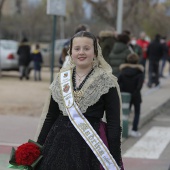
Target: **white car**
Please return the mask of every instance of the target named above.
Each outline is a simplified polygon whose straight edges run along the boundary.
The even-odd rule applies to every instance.
[[[13,40],[6,40],[2,39],[1,41],[0,39],[0,69],[3,70],[17,70],[19,69],[18,60],[17,50],[18,48],[18,42]]]

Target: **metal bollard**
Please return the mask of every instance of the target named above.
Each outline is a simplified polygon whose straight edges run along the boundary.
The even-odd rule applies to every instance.
[[[123,113],[122,117],[123,123],[122,121],[123,125],[123,128],[122,137],[127,138],[128,136],[129,121],[129,111],[130,113],[129,107],[131,98],[131,94],[130,93],[122,92],[121,91],[122,103],[122,109]]]

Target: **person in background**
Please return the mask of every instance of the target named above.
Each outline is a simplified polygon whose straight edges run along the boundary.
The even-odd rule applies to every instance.
[[[165,65],[167,60],[168,60],[168,46],[166,40],[166,36],[162,36],[160,42],[161,40],[161,43],[163,47],[163,55],[161,59],[160,71],[160,75],[158,75],[162,78],[165,78],[164,73],[163,75]]]
[[[146,39],[146,33],[145,32],[141,32],[140,35],[139,39],[137,41],[137,45],[139,45],[142,49],[143,56],[142,57],[139,62],[139,63],[143,65],[145,69],[146,64],[147,54],[147,50],[149,43]]]
[[[62,57],[63,63],[62,67],[65,67],[66,66],[69,61],[70,63],[68,52],[69,47],[65,46],[62,51]]]
[[[107,169],[124,170],[121,155],[121,109],[121,100],[119,88],[116,78],[112,75],[111,68],[103,58],[101,49],[97,42],[96,38],[91,32],[81,31],[74,35],[70,40],[69,57],[72,62],[67,64],[65,67],[60,70],[50,87],[50,94],[47,102],[46,102],[37,133],[38,138],[37,141],[39,144],[43,145],[43,149],[42,153],[43,157],[36,170],[102,170]],[[106,114],[107,124],[101,121],[101,120],[105,112]]]
[[[170,75],[170,39],[167,43],[168,51],[168,56],[169,68],[169,77]]]
[[[114,31],[107,30],[103,31],[105,30],[101,31],[100,31],[99,35],[100,39],[100,42],[99,42],[102,49],[103,56],[105,60],[109,63],[109,55],[113,47],[115,42],[116,42],[116,38],[114,36]]]
[[[43,60],[42,55],[40,51],[40,47],[39,44],[36,44],[35,49],[32,53],[31,56],[32,56],[32,60],[34,65],[34,80],[37,81],[37,80],[41,81],[41,66],[43,62]]]
[[[140,120],[141,104],[142,101],[141,96],[141,90],[143,85],[144,79],[144,67],[140,64],[138,64],[139,58],[139,57],[137,54],[133,53],[134,54],[129,54],[127,58],[127,63],[121,64],[119,68],[120,70],[120,74],[118,78],[118,82],[120,87],[121,92],[127,92],[131,94],[130,109],[133,104],[134,106],[134,117],[133,122],[132,129],[129,134],[133,137],[140,137],[141,135],[141,134],[138,130],[139,118]]]
[[[18,57],[19,55],[19,68],[20,75],[19,77],[21,81],[24,77],[28,80],[29,78],[29,66],[31,59],[31,49],[27,38],[23,38],[21,42],[17,51]]]
[[[154,83],[155,86],[159,86],[160,82],[159,81],[159,62],[161,58],[163,55],[164,50],[163,46],[160,41],[161,36],[159,35],[161,34],[156,34],[154,39],[149,45],[147,51],[147,53],[149,61],[149,67],[148,78],[149,76],[148,84],[147,84],[150,89]]]
[[[130,39],[131,33],[129,30],[124,30],[123,29],[122,34],[127,34],[129,37]]]
[[[143,54],[142,49],[137,43],[136,37],[134,36],[131,37],[130,45],[134,53],[136,53],[139,57],[139,63],[142,63],[140,61],[142,60]]]
[[[126,63],[127,56],[131,53],[131,52],[128,45],[130,41],[130,37],[127,34],[123,33],[124,34],[119,34],[117,38],[117,42],[115,42],[114,46],[111,51],[109,57],[109,64],[111,65],[112,69],[112,71],[113,75],[118,76],[119,74],[119,68],[120,64],[125,63]]]

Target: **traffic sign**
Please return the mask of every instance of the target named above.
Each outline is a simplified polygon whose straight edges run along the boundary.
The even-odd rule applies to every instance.
[[[64,0],[48,0],[47,3],[47,14],[61,16],[65,16],[66,14],[66,1]]]

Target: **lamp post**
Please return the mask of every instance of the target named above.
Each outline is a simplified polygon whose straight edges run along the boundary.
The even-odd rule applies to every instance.
[[[117,32],[120,33],[122,32],[122,26],[123,12],[123,0],[118,0],[118,5],[117,18],[117,23],[116,28],[117,26]]]
[[[55,14],[53,17],[53,23],[52,38],[52,45],[50,46],[52,46],[51,50],[52,48],[51,55],[52,55],[51,58],[51,68],[50,66],[51,72],[51,77],[50,82],[54,81],[53,80],[54,74],[54,69],[55,55],[55,46],[56,32],[56,28],[57,18]]]
[[[66,12],[66,0],[48,0],[47,3],[47,14],[53,15],[53,24],[52,39],[52,46],[51,50],[52,48],[51,59],[51,83],[53,80],[54,70],[55,54],[55,46],[56,34],[56,30],[57,16],[65,16]]]

